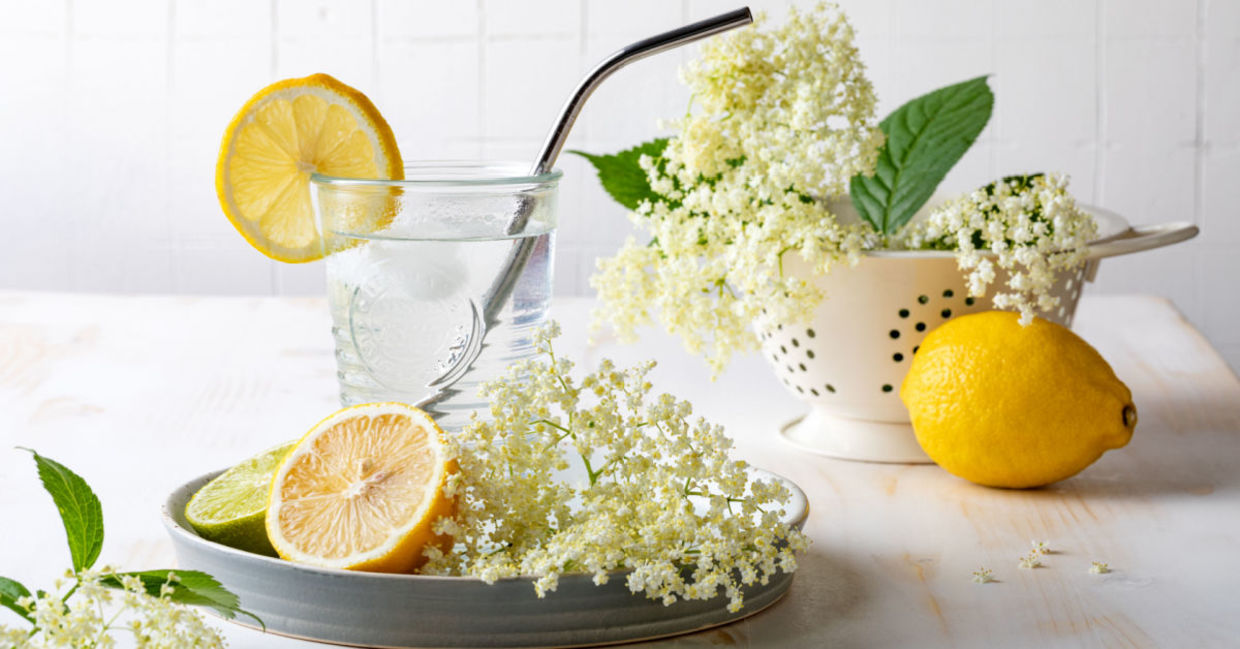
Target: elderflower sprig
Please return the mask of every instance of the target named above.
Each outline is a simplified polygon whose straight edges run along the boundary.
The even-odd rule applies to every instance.
[[[482,387],[491,404],[489,420],[476,413],[468,427],[449,441],[460,468],[447,487],[458,503],[455,516],[437,521],[436,531],[456,541],[450,553],[431,548],[425,574],[474,575],[488,582],[521,575],[537,575],[534,586],[540,598],[555,590],[561,575],[585,573],[602,585],[622,570],[629,590],[669,604],[682,599],[710,599],[723,590],[734,612],[743,606],[742,586],[766,582],[773,574],[795,570],[795,552],[806,547],[808,537],[780,520],[789,490],[779,482],[753,479],[744,463],[727,458],[732,443],[719,426],[691,417],[692,406],[669,395],[650,396],[653,361],[623,370],[606,360],[579,381],[572,374],[573,362],[556,355],[551,342],[560,332],[553,323],[535,336],[542,358],[517,363],[501,378]]]
[[[972,573],[972,580],[974,583],[981,584],[987,583],[995,581],[992,569],[984,567],[978,567],[980,568]]]
[[[168,649],[223,648],[224,640],[189,604],[208,606],[229,619],[239,613],[263,622],[240,608],[238,598],[207,574],[197,571],[154,570],[137,572],[119,572],[112,567],[93,568],[103,542],[102,507],[86,481],[62,465],[31,450],[41,481],[56,505],[65,528],[73,567],[55,581],[52,592],[38,590],[33,593],[16,580],[0,577],[0,605],[17,614],[29,627],[10,627],[0,623],[0,647],[39,649],[64,648],[99,648],[115,646],[114,632],[130,632],[135,647]]]
[[[1111,572],[1108,563],[1104,562],[1092,561],[1088,573],[1094,575],[1099,575]]]
[[[179,576],[169,570],[156,595],[151,593],[141,578],[106,568],[65,573],[66,580],[59,580],[55,592],[44,592],[19,598],[18,603],[33,621],[33,629],[12,629],[0,626],[0,646],[39,648],[110,647],[116,645],[113,633],[131,633],[135,647],[223,649],[224,639],[196,612],[173,600]],[[73,582],[70,589],[62,589],[69,581]]]
[[[1029,324],[1037,312],[1049,312],[1060,304],[1059,298],[1051,294],[1058,272],[1079,268],[1085,261],[1088,243],[1097,235],[1097,227],[1092,217],[1081,210],[1067,190],[1068,178],[1061,174],[1037,174],[1029,176],[1010,176],[938,207],[926,219],[910,225],[903,235],[909,248],[955,250],[960,269],[965,271],[970,297],[983,297],[1001,269],[1008,273],[1005,290],[993,294],[992,301],[996,308],[1019,310],[1022,324]]]
[[[1033,569],[1042,566],[1041,554],[1035,550],[1021,557],[1018,562],[1019,567],[1023,569]]]
[[[734,353],[757,348],[759,341],[749,326],[765,307],[768,316],[780,322],[803,321],[823,297],[808,279],[783,273],[784,256],[797,255],[819,274],[842,262],[856,263],[862,250],[878,240],[872,226],[840,222],[828,206],[828,199],[847,195],[850,177],[872,173],[884,137],[875,117],[876,98],[855,46],[853,29],[837,6],[822,3],[808,13],[791,8],[786,24],[767,31],[761,15],[754,26],[705,41],[701,57],[681,71],[699,110],[671,124],[677,130],[658,159],[642,156],[641,165],[658,200],[646,201],[629,217],[652,236],[650,245],[630,239],[614,257],[601,260],[591,283],[601,299],[596,319],[610,322],[622,340],[634,340],[637,328],[651,323],[656,312],[668,331],[681,337],[690,352],[703,354],[717,374]]]

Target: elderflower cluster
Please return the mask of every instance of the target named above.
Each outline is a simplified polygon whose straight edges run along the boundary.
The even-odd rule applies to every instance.
[[[996,308],[1020,310],[1022,324],[1030,323],[1036,312],[1049,312],[1059,305],[1059,298],[1051,294],[1058,272],[1077,268],[1085,262],[1088,242],[1096,236],[1097,228],[1092,217],[1081,210],[1067,190],[1068,178],[1061,174],[1008,177],[940,206],[925,219],[908,227],[905,232],[906,246],[916,249],[955,250],[959,267],[966,272],[969,295],[983,297],[1001,269],[1007,273],[1006,290],[994,294],[992,301]]]
[[[679,335],[691,352],[703,354],[717,373],[735,352],[756,348],[759,342],[749,326],[765,307],[768,317],[787,323],[805,320],[823,295],[807,280],[782,273],[784,255],[797,254],[816,272],[825,273],[837,262],[856,263],[862,250],[878,241],[869,225],[841,223],[829,209],[828,199],[847,195],[849,179],[859,173],[871,173],[884,138],[875,118],[875,96],[854,43],[853,29],[836,5],[822,4],[809,13],[792,8],[786,25],[765,32],[759,24],[706,41],[700,58],[681,71],[699,110],[672,124],[676,131],[659,157],[643,156],[641,163],[659,200],[643,203],[630,218],[653,236],[650,245],[628,240],[616,256],[601,260],[591,282],[601,301],[597,319],[609,321],[622,338],[628,340],[657,313],[669,332]]]
[[[795,570],[794,552],[806,547],[807,537],[780,520],[790,492],[779,482],[753,479],[743,463],[727,458],[732,443],[720,427],[691,417],[691,405],[665,394],[653,398],[648,377],[653,361],[622,371],[607,360],[578,383],[571,374],[573,363],[555,355],[551,341],[560,331],[554,323],[537,333],[537,344],[543,358],[517,363],[501,378],[482,387],[491,402],[490,420],[475,415],[464,431],[449,441],[460,468],[446,487],[457,503],[456,515],[436,522],[436,531],[455,540],[450,552],[430,548],[424,574],[472,575],[489,582],[508,577],[537,575],[534,586],[540,598],[556,588],[560,575],[588,573],[599,586],[623,570],[628,588],[669,605],[679,600],[710,599],[722,589],[734,612],[743,606],[742,586],[765,582],[778,571]]]
[[[992,569],[984,567],[978,567],[980,568],[972,573],[972,582],[979,584],[989,583],[995,581]]]
[[[117,646],[113,632],[126,631],[132,633],[133,645],[139,649],[213,648],[222,649],[225,643],[215,629],[207,625],[199,613],[171,600],[173,585],[165,581],[158,596],[148,594],[141,579],[132,575],[118,576],[123,589],[108,588],[102,583],[105,578],[116,578],[110,568],[99,570],[85,570],[78,574],[68,573],[66,577],[75,579],[71,598],[67,598],[68,593],[46,592],[20,598],[17,603],[34,621],[34,629],[0,626],[0,647],[22,649],[97,647],[104,648]],[[57,581],[55,591],[63,590],[66,582]],[[175,583],[175,573],[170,573],[168,581]]]

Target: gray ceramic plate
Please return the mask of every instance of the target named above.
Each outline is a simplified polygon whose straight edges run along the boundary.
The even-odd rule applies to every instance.
[[[162,519],[173,541],[179,568],[206,571],[239,596],[242,607],[263,619],[269,632],[310,640],[365,647],[558,647],[598,645],[656,638],[692,632],[724,624],[755,614],[779,600],[791,586],[792,574],[779,573],[766,584],[745,589],[745,607],[738,613],[727,612],[727,598],[721,595],[706,601],[682,601],[668,607],[628,591],[622,574],[602,586],[595,586],[590,576],[563,576],[556,591],[539,600],[529,578],[506,579],[491,585],[472,578],[376,574],[317,568],[244,552],[202,539],[186,523],[183,514],[188,498],[219,472],[195,479],[174,491],[163,506]],[[759,476],[781,479],[794,495],[785,520],[799,528],[809,514],[805,493],[789,480],[758,469]]]

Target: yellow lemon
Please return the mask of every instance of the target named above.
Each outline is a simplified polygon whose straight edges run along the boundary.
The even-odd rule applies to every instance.
[[[1105,451],[1127,445],[1138,420],[1130,391],[1093,347],[1064,327],[1039,318],[1022,328],[1015,313],[992,311],[952,319],[926,336],[902,385],[901,397],[908,409],[919,444],[934,461],[953,474],[979,484],[998,487],[1023,488],[1040,486],[1071,477],[1097,460]]]
[[[315,172],[336,176],[378,179],[403,179],[403,165],[392,131],[373,104],[360,92],[325,74],[316,74],[309,77],[283,80],[261,90],[242,107],[224,133],[216,169],[216,188],[221,207],[241,235],[258,250],[281,262],[303,262],[321,258],[325,252],[312,209],[309,177]]]
[[[268,536],[280,558],[330,568],[387,572],[409,572],[424,563],[423,549],[430,543],[440,543],[431,529],[436,520],[453,512],[453,502],[444,492],[447,479],[456,469],[445,448],[441,430],[426,413],[408,404],[375,402],[339,410],[312,428],[285,458],[273,477],[265,522]]]

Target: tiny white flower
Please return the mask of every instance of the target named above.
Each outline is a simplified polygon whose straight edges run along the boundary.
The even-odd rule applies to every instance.
[[[985,567],[979,567],[979,569],[972,572],[972,581],[975,583],[982,584],[995,581],[992,570]]]
[[[1089,570],[1089,574],[1098,575],[1109,573],[1110,569],[1108,563],[1104,562],[1092,561]]]

